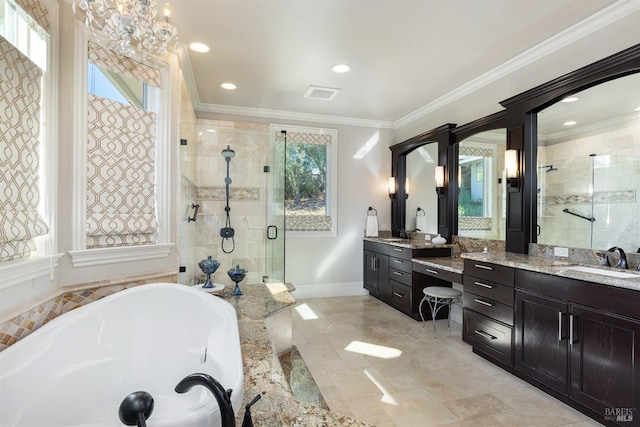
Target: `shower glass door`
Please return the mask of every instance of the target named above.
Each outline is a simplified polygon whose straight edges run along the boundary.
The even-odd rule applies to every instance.
[[[286,140],[278,133],[274,132],[272,127],[271,138],[271,147],[268,158],[267,186],[266,223],[265,274],[262,280],[266,283],[284,283],[285,279],[285,206],[284,202],[285,196],[285,158]]]

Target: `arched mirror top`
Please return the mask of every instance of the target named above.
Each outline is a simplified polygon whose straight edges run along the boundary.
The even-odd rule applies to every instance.
[[[504,153],[506,146],[506,114],[504,110],[456,128],[453,132],[456,142],[453,161],[456,174],[455,182],[449,186],[456,203],[454,214],[454,234],[461,236],[497,240],[505,240],[505,195],[506,189],[503,176],[504,164]]]
[[[598,249],[623,245],[622,238],[611,229],[600,228],[606,225],[605,212],[597,213],[600,207],[613,213],[614,209],[607,201],[607,194],[633,192],[637,193],[640,189],[631,188],[629,184],[640,179],[631,174],[631,170],[638,167],[631,164],[637,161],[630,151],[621,154],[615,150],[625,147],[638,153],[640,146],[635,145],[640,129],[628,132],[629,119],[633,112],[611,113],[616,106],[624,103],[629,94],[638,94],[640,65],[640,44],[632,47],[501,102],[507,109],[509,148],[521,149],[522,187],[509,202],[509,218],[522,218],[521,224],[507,230],[507,251],[528,252],[528,243],[547,243],[551,245]],[[631,223],[620,218],[614,220],[619,229],[633,228]],[[568,235],[567,230],[579,229],[577,233],[585,241],[579,242]],[[577,96],[581,101],[570,103],[559,102],[569,96]],[[630,207],[632,204],[616,205],[617,212]],[[595,108],[589,108],[586,100],[595,98]],[[639,245],[630,243],[624,250],[636,250]],[[581,174],[585,174],[582,185],[578,183]],[[598,231],[608,237],[602,239],[598,238]],[[632,212],[625,217],[636,218],[636,214]],[[553,224],[564,220],[564,225]],[[640,99],[633,109],[640,106]],[[618,135],[627,132],[627,137]]]
[[[452,130],[456,124],[446,124],[390,147],[392,154],[392,175],[396,184],[396,195],[391,199],[392,211],[392,233],[396,236],[400,230],[414,230],[418,228],[416,220],[418,215],[427,217],[426,224],[422,223],[420,231],[435,234],[440,234],[450,238],[452,220],[450,216],[451,209],[447,209],[448,197],[438,197],[435,191],[434,170],[436,165],[447,165],[449,161],[449,150],[453,143]],[[407,184],[411,188],[407,192]]]

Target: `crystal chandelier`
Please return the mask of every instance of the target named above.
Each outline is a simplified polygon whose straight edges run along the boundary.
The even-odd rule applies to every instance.
[[[85,26],[100,31],[109,38],[109,47],[118,53],[129,57],[144,56],[149,54],[163,56],[167,54],[167,45],[177,37],[177,29],[169,23],[171,11],[167,3],[163,8],[164,21],[156,21],[157,0],[73,0],[73,9],[75,14],[76,6],[85,12]]]

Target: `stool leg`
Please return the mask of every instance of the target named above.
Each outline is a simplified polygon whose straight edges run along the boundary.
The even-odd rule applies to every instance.
[[[422,320],[422,326],[424,327],[425,320],[423,314],[422,310],[422,306],[426,299],[426,295],[421,301],[419,306],[419,310],[420,316]]]
[[[432,322],[434,331],[434,337],[437,333],[435,322],[435,318],[437,313],[436,307],[437,309],[438,302],[438,298],[436,297],[434,297],[434,303],[432,307],[431,304],[429,304],[431,309],[432,318]]]
[[[451,302],[449,302],[448,305],[448,315],[447,319],[448,323],[447,323],[449,330],[450,328],[450,321],[451,307],[451,305],[452,307]]]

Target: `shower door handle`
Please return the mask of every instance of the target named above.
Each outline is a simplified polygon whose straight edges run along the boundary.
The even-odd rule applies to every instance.
[[[278,231],[277,226],[273,225],[271,225],[267,227],[267,239],[269,240],[273,240],[277,239],[278,235]]]

